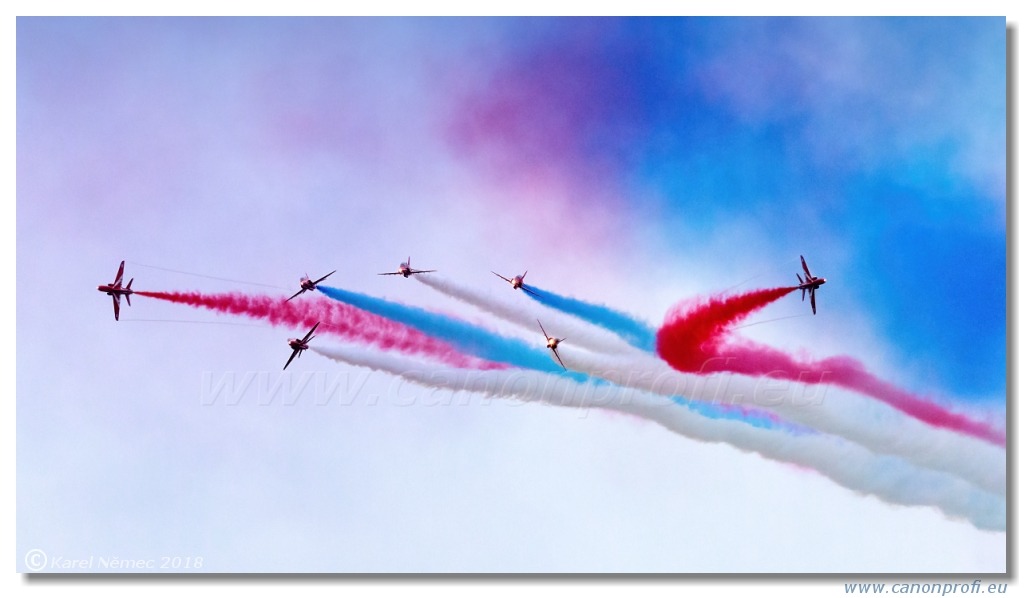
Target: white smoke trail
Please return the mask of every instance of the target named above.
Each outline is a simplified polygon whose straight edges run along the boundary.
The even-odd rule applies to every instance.
[[[713,403],[745,406],[776,414],[783,419],[855,442],[877,453],[897,456],[920,466],[955,474],[987,491],[1006,495],[1006,455],[1002,449],[988,442],[947,429],[930,426],[888,405],[830,384],[806,384],[760,376],[726,373],[699,375],[679,372],[657,357],[638,351],[630,356],[600,356],[566,345],[559,345],[559,353],[566,367],[626,387],[665,396],[676,396]]]
[[[637,391],[622,393],[623,389],[604,385],[580,384],[564,377],[523,370],[476,371],[427,368],[413,359],[351,346],[328,349],[312,347],[314,351],[331,359],[392,374],[427,387],[482,393],[486,395],[542,402],[565,407],[609,409],[645,418],[681,435],[698,441],[727,443],[742,450],[756,453],[768,459],[795,464],[815,470],[843,486],[857,492],[876,496],[890,503],[910,506],[933,505],[950,517],[966,519],[979,529],[1006,531],[1006,498],[985,491],[959,478],[933,470],[919,468],[898,457],[881,456],[837,437],[819,434],[793,435],[783,431],[755,427],[736,420],[708,419],[672,402],[663,396]]]
[[[612,334],[574,317],[555,312],[549,316],[549,333],[572,337],[559,347],[559,353],[568,368],[624,386],[665,396],[678,396],[702,401],[746,406],[773,413],[786,420],[845,438],[878,453],[898,456],[918,465],[955,474],[987,491],[1006,495],[1006,456],[998,446],[948,430],[930,426],[889,406],[831,385],[807,385],[762,376],[757,378],[741,374],[696,375],[679,372],[657,357],[634,347]],[[476,306],[529,331],[536,328],[536,316],[528,310],[439,277],[419,277],[421,282],[443,293]],[[606,357],[576,350],[578,346],[612,354]]]
[[[416,277],[419,282],[449,296],[480,308],[539,336],[538,319],[538,311],[544,312],[540,317],[548,333],[553,336],[569,338],[573,344],[603,353],[627,353],[636,352],[635,348],[613,333],[597,326],[534,302],[529,301],[532,311],[523,303],[514,303],[434,275]]]

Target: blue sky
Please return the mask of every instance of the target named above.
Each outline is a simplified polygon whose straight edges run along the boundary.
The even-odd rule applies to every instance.
[[[512,106],[511,114],[485,130],[506,133],[472,140],[470,147],[528,161],[539,154],[547,165],[587,173],[577,182],[585,192],[573,198],[583,210],[603,201],[622,211],[655,212],[667,226],[656,227],[671,251],[688,255],[736,218],[755,217],[776,250],[786,247],[807,255],[816,269],[844,281],[842,293],[860,304],[897,348],[936,367],[930,375],[954,393],[969,395],[1000,393],[1005,388],[1005,68],[1002,19],[854,19],[646,20],[576,22],[539,43],[529,43],[471,102],[485,114]],[[842,261],[830,253],[830,243],[848,248]],[[550,121],[564,126],[533,127]],[[977,350],[962,350],[968,339]]]

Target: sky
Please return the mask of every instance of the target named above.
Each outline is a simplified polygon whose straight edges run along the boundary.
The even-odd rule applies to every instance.
[[[640,572],[697,573],[997,572],[1006,570],[1006,535],[931,505],[901,506],[868,489],[823,474],[794,447],[840,445],[876,468],[858,478],[871,486],[895,471],[937,476],[923,443],[938,437],[947,453],[998,467],[1006,449],[940,432],[841,388],[828,396],[827,411],[857,424],[839,440],[815,413],[786,413],[814,427],[809,433],[768,426],[789,459],[765,458],[734,442],[702,442],[696,437],[721,425],[721,414],[701,413],[683,435],[676,411],[634,412],[552,406],[539,399],[449,391],[387,372],[393,352],[322,333],[282,377],[288,339],[306,331],[135,295],[114,322],[109,299],[94,288],[112,280],[121,259],[135,290],[291,295],[301,275],[333,274],[324,285],[441,314],[544,349],[541,336],[417,280],[378,275],[405,260],[513,310],[600,338],[602,331],[544,307],[491,274],[521,274],[539,288],[615,309],[657,330],[675,310],[718,294],[792,285],[801,254],[828,284],[818,290],[816,315],[792,293],[749,316],[735,336],[810,359],[847,355],[898,388],[997,427],[1006,425],[1006,27],[1004,19],[17,19],[17,568],[23,572],[32,549],[59,558],[200,559],[202,572]],[[944,470],[940,479],[975,496],[978,488]],[[1004,490],[984,494],[1006,519]],[[563,356],[586,359],[567,332]],[[362,367],[327,358],[344,348]],[[62,291],[40,293],[59,271]],[[418,356],[428,375],[443,366]],[[867,443],[874,420],[884,436]]]

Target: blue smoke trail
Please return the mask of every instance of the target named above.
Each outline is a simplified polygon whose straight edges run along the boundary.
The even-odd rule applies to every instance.
[[[409,326],[426,334],[450,343],[461,351],[484,359],[538,371],[566,375],[580,382],[595,381],[585,374],[565,371],[547,353],[547,349],[542,350],[517,339],[502,336],[461,320],[419,308],[333,287],[318,285],[317,289],[330,298]]]
[[[551,359],[547,352],[531,346],[521,340],[505,337],[460,320],[419,308],[333,287],[318,285],[317,289],[330,298],[407,325],[433,337],[447,341],[462,351],[480,358],[528,369],[564,375],[577,381],[608,385],[608,381],[578,372],[567,372]],[[768,417],[727,406],[710,404],[681,397],[670,397],[677,404],[710,418],[738,420],[758,428],[782,428],[794,433],[805,432],[799,427],[787,422],[775,421]]]
[[[645,351],[653,352],[656,344],[656,331],[644,323],[626,314],[602,305],[598,305],[563,296],[529,285],[523,284],[524,289],[531,291],[525,294],[545,305],[574,316],[611,331],[633,346]]]
[[[805,426],[788,421],[777,419],[756,410],[744,409],[734,406],[708,403],[703,401],[689,399],[673,395],[670,399],[677,404],[710,419],[720,419],[740,421],[756,428],[782,430],[794,435],[801,435],[813,433],[813,430]]]

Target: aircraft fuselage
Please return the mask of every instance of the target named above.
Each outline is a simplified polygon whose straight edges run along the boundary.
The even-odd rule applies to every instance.
[[[810,280],[804,283],[799,285],[797,288],[804,290],[813,290],[818,288],[828,281],[824,278],[815,277]]]
[[[111,296],[120,295],[129,295],[133,293],[133,290],[121,287],[116,287],[112,285],[99,285],[97,288],[98,291],[103,292]]]

